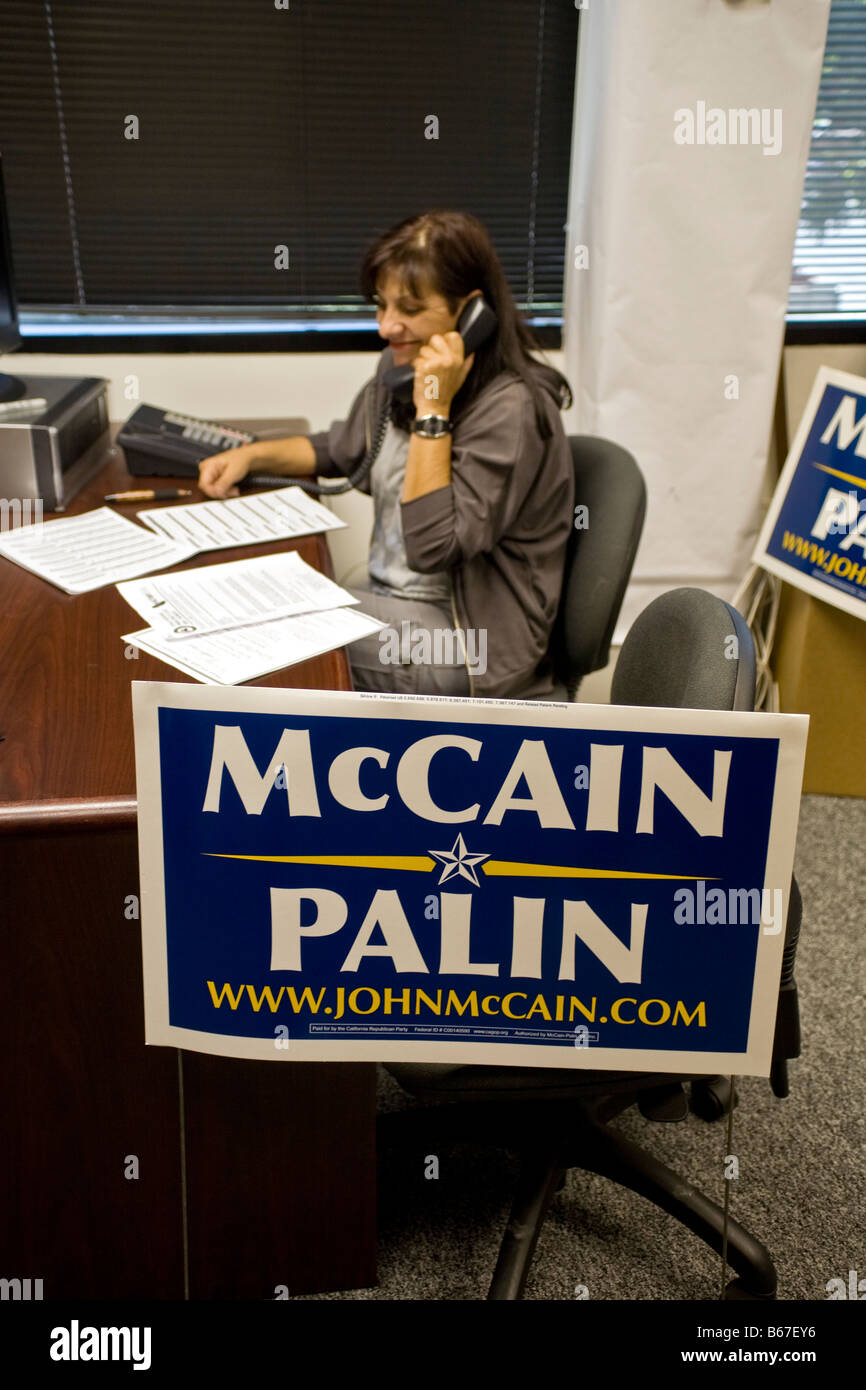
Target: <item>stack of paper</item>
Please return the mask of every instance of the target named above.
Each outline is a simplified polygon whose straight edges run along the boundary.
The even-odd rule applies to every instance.
[[[346,524],[296,485],[268,493],[225,500],[138,512],[147,530],[106,507],[75,517],[25,527],[0,536],[0,554],[74,595],[128,578],[164,569],[206,551],[287,539],[341,528]]]
[[[290,486],[278,490],[231,499],[144,510],[136,514],[144,524],[163,537],[180,545],[191,546],[194,553],[283,539],[341,528],[346,524],[298,486]]]
[[[76,517],[32,525],[4,534],[0,540],[0,554],[71,594],[80,594],[132,576],[144,574],[176,564],[198,553],[197,549],[145,530],[106,507]]]
[[[233,631],[192,638],[181,644],[173,644],[150,630],[123,637],[124,641],[152,654],[202,683],[232,685],[246,682],[306,660],[354,641],[381,628],[382,624],[364,614],[345,608],[328,613],[313,613],[274,621]]]
[[[123,642],[149,652],[203,683],[240,684],[335,649],[380,629],[383,624],[349,607],[358,601],[306,564],[293,552],[196,569],[118,585],[120,593],[152,627],[123,637]],[[343,527],[345,523],[297,486],[262,494],[139,512],[143,527],[107,508],[13,531],[0,537],[0,554],[73,595],[177,565],[204,551],[282,540]]]
[[[122,640],[152,654],[203,683],[235,684],[248,681],[343,645],[382,628],[382,623],[350,608],[358,600],[305,563],[296,552],[209,566],[117,585],[119,592],[141,616],[151,621],[151,628],[124,636]]]

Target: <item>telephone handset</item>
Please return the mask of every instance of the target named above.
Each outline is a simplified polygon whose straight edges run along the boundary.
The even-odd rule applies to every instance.
[[[465,357],[469,356],[495,332],[498,326],[497,316],[480,294],[469,299],[458,320],[456,330],[463,340]],[[384,384],[394,395],[404,399],[411,397],[414,381],[414,368],[412,364],[391,367],[383,378]]]
[[[342,494],[359,486],[369,475],[384,442],[393,398],[408,400],[412,395],[415,371],[411,363],[390,368],[383,376],[383,383],[390,393],[383,406],[371,444],[361,462],[345,481],[332,486],[326,486],[307,479],[293,479],[302,488],[317,495]],[[456,327],[464,343],[464,353],[466,357],[477,350],[497,329],[498,321],[495,313],[481,295],[475,295],[467,303],[460,315]]]

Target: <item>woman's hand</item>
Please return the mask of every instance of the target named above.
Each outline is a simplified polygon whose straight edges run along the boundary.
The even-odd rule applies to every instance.
[[[251,471],[286,477],[288,486],[294,476],[312,477],[316,469],[316,453],[307,435],[283,438],[258,440],[204,459],[199,465],[199,487],[208,497],[221,498],[238,496],[237,484]]]
[[[198,486],[206,496],[221,499],[239,496],[239,490],[236,484],[246,477],[258,460],[252,445],[242,445],[234,449],[226,450],[202,460],[199,465],[199,475]]]
[[[420,350],[414,361],[415,374],[413,396],[417,417],[436,413],[448,418],[453,399],[465,381],[474,363],[474,353],[464,359],[464,344],[460,334],[455,331],[451,331],[444,335],[434,334]]]

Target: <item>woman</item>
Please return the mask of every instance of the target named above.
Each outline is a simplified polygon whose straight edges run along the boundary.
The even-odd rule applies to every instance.
[[[380,336],[388,341],[375,377],[356,397],[347,420],[317,434],[257,442],[203,461],[199,485],[209,497],[236,495],[236,485],[251,469],[290,476],[350,476],[362,461],[384,411],[388,417],[383,442],[363,490],[372,492],[375,518],[369,558],[369,587],[356,591],[363,610],[387,623],[386,629],[347,647],[355,688],[458,695],[536,697],[550,694],[554,683],[546,654],[560,596],[566,547],[573,520],[573,467],[559,414],[572,400],[563,376],[530,356],[535,341],[519,317],[500,263],[483,225],[467,214],[443,210],[408,219],[378,239],[366,254],[361,271],[362,292],[375,303]],[[496,330],[466,358],[456,324],[469,299],[481,294],[498,319]],[[392,366],[414,365],[413,397],[404,403],[389,393],[382,377]]]

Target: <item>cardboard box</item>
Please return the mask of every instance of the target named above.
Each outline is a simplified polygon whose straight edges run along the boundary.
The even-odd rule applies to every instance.
[[[866,797],[866,623],[783,582],[778,627],[771,664],[779,685],[780,711],[810,714],[803,793]]]

